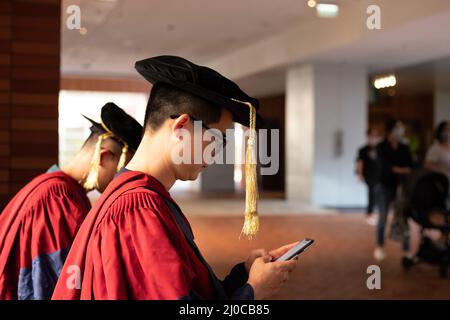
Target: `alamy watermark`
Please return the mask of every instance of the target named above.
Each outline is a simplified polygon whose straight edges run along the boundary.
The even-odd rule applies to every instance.
[[[77,289],[81,289],[81,270],[79,266],[77,265],[69,265],[66,272],[68,276],[68,277],[66,281],[66,286],[67,288],[72,290]]]
[[[236,158],[234,141],[236,133],[236,129],[227,129],[224,135],[219,129],[204,129],[200,121],[195,120],[193,134],[187,129],[178,129],[177,134],[181,142],[178,147],[173,149],[171,156],[173,163],[178,164],[201,164],[205,165],[218,164],[235,164],[242,165],[246,163],[245,148],[238,150],[242,154]],[[279,171],[280,157],[280,135],[278,129],[260,129],[254,133],[256,141],[251,159],[254,159],[253,164],[260,164],[260,171],[261,175],[274,175]],[[250,128],[244,132],[243,141],[246,141],[250,134]]]
[[[381,290],[381,268],[377,265],[371,265],[367,267],[366,273],[370,275],[367,279],[366,281],[366,285],[369,290]]]
[[[377,5],[371,5],[367,7],[366,13],[369,15],[366,21],[366,25],[369,30],[380,30],[381,28],[381,8]]]
[[[81,26],[81,8],[77,5],[69,5],[66,9],[66,14],[67,12],[68,16],[66,20],[66,25],[67,29],[72,30],[77,30],[79,31],[81,35],[85,35],[87,32],[87,28]]]

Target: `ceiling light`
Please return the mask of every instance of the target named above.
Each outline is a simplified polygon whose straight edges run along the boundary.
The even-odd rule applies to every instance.
[[[315,0],[308,0],[307,5],[312,8],[316,7],[316,3],[317,4]]]
[[[396,85],[397,81],[395,75],[388,75],[390,76],[379,77],[374,80],[373,84],[376,89],[380,89],[384,88],[393,87]]]
[[[86,35],[88,31],[87,28],[83,27],[82,26],[79,30],[79,33],[84,36],[85,35]]]
[[[338,16],[339,12],[339,6],[335,4],[319,3],[316,7],[317,15],[322,18],[334,18]]]

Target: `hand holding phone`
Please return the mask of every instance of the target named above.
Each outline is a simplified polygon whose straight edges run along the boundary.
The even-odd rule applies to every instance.
[[[315,242],[313,241],[315,240],[306,238],[303,240],[277,259],[272,261],[287,261],[293,259],[303,252],[310,246]]]
[[[272,257],[280,257],[275,260],[271,260],[273,262],[278,261],[282,261],[279,265],[281,269],[269,261],[270,257],[267,259],[260,257],[255,260],[250,269],[248,283],[253,289],[255,299],[263,299],[271,296],[276,293],[289,278],[289,274],[293,271],[297,263],[293,261],[287,262],[306,250],[315,240],[310,239],[304,239],[303,241],[286,245],[282,247],[273,250],[268,254]]]

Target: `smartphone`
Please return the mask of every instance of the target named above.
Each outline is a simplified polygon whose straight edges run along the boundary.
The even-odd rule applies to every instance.
[[[315,242],[313,241],[315,240],[306,238],[303,240],[298,244],[292,248],[287,252],[283,255],[274,261],[287,261],[293,259],[303,252],[310,246]]]

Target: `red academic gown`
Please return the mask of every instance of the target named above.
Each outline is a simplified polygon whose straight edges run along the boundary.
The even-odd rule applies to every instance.
[[[162,184],[152,177],[136,171],[125,171],[112,181],[87,216],[75,239],[56,286],[52,299],[160,299],[227,298],[236,293],[242,299],[254,297],[250,286],[245,284],[248,276],[242,264],[236,266],[228,278],[222,282],[217,279],[195,245],[189,223]]]
[[[76,181],[61,171],[42,174],[35,178],[17,193],[0,215],[0,300],[7,299],[50,299],[56,282],[69,249],[77,231],[90,208],[90,203],[81,185]]]

